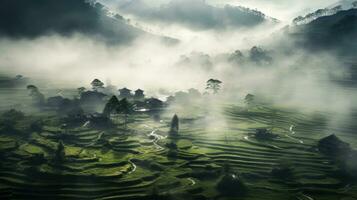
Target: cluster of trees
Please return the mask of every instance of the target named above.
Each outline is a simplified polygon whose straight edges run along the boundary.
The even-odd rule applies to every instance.
[[[186,91],[181,91],[177,92],[173,95],[166,98],[166,104],[170,105],[174,103],[179,104],[184,104],[188,103],[193,104],[197,99],[198,103],[202,98],[202,97],[210,94],[214,94],[214,95],[218,94],[222,87],[223,82],[217,79],[209,79],[206,83],[206,91],[202,94],[199,90],[192,88]]]
[[[21,111],[17,111],[17,110],[12,109],[10,110],[5,112],[1,115],[0,122],[0,132],[5,133],[16,132],[15,126],[18,121],[24,119],[25,115]]]
[[[84,107],[87,112],[97,113],[101,109],[103,115],[100,117],[92,117],[96,119],[103,117],[105,117],[99,121],[104,121],[104,118],[110,118],[110,114],[120,114],[124,115],[125,121],[125,126],[127,123],[128,115],[134,111],[134,108],[145,108],[145,110],[152,110],[161,109],[165,103],[158,99],[154,98],[145,99],[144,91],[140,89],[136,90],[134,95],[129,89],[125,88],[119,90],[120,102],[114,94],[117,90],[116,89],[112,90],[113,85],[105,87],[105,85],[100,79],[94,79],[91,83],[91,91],[83,87],[77,88],[79,98],[70,99],[59,96],[54,96],[47,99],[45,97],[35,85],[28,85],[27,87],[33,100],[35,105],[41,108],[46,108],[55,109],[59,112],[57,113],[66,115],[74,121],[82,122],[84,119],[89,120],[87,116],[84,116]],[[107,100],[108,95],[114,95],[108,101]],[[110,92],[108,88],[111,88]]]
[[[200,52],[193,52],[188,55],[181,55],[179,61],[175,64],[182,67],[188,66],[186,67],[196,66],[200,67],[205,70],[211,70],[213,67],[213,62],[209,54],[207,54]]]
[[[40,91],[37,86],[33,85],[29,85],[28,84],[27,89],[29,92],[29,94],[33,101],[33,103],[36,107],[41,108],[47,107],[48,108],[54,108],[60,114],[71,115],[75,115],[82,114],[83,112],[82,108],[80,107],[80,103],[78,99],[73,99],[73,100],[59,96],[49,97],[47,100],[45,97]]]
[[[109,118],[114,114],[120,114],[124,115],[124,120],[125,128],[127,127],[128,117],[134,110],[134,106],[125,98],[119,101],[117,97],[116,96],[112,96],[111,98],[105,106],[105,107],[102,113],[105,116]]]
[[[265,128],[259,128],[258,130],[257,128],[254,134],[254,137],[258,140],[270,140],[278,137],[278,135],[274,134],[269,130]]]
[[[109,85],[105,87],[105,85],[102,81],[98,79],[95,79],[91,82],[92,90],[96,92],[101,92],[107,94],[112,94],[114,93],[116,89],[114,86],[110,85]],[[130,89],[124,88],[118,90],[119,92],[119,96],[122,98],[132,98],[136,100],[142,100],[145,98],[144,91],[140,89],[137,89],[134,94],[132,94]],[[79,94],[80,95],[86,92],[86,88],[82,87],[81,87],[77,89]]]
[[[42,131],[43,123],[41,120],[34,118],[28,119],[23,112],[13,109],[9,109],[11,110],[6,111],[0,115],[0,133],[9,134],[17,133],[38,132]]]
[[[245,196],[248,191],[248,187],[247,187],[239,173],[235,172],[231,167],[228,162],[225,162],[222,167],[222,169],[220,175],[221,176],[216,185],[216,188],[220,195],[228,197],[240,197]]]
[[[247,56],[243,54],[243,52],[239,50],[237,50],[231,54],[230,55],[228,58],[228,61],[232,63],[241,64],[247,63],[251,62],[256,64],[257,65],[261,66],[270,65],[273,63],[273,57],[271,56],[271,52],[262,48],[257,46],[253,46],[249,51]]]
[[[333,15],[342,10],[344,8],[340,5],[330,8],[319,9],[314,12],[308,14],[304,16],[299,16],[293,19],[293,24],[296,25],[305,24],[310,22],[316,19],[324,16]],[[357,7],[357,1],[354,1],[351,6],[355,8]]]

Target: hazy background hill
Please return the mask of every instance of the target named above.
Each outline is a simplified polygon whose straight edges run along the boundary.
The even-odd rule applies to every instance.
[[[222,7],[213,6],[202,0],[190,1],[192,0],[172,0],[159,6],[153,6],[142,0],[132,0],[130,1],[118,1],[117,6],[116,6],[119,11],[124,13],[133,15],[144,21],[151,21],[158,22],[170,25],[171,24],[179,24],[197,30],[217,29],[218,30],[229,28],[247,28],[256,26],[265,22],[278,22],[274,19],[269,17],[259,11],[239,6],[226,5]]]
[[[347,57],[351,57],[355,56],[355,50],[357,47],[357,9],[351,9],[338,12],[336,14],[327,16],[320,17],[307,24],[299,25],[292,28],[290,32],[297,41],[299,46],[302,46],[310,50],[318,51],[330,51],[336,53],[341,56]]]
[[[144,34],[144,32],[127,24],[125,20],[119,15],[109,16],[103,5],[96,3],[90,3],[83,0],[2,0],[0,8],[0,35],[13,38],[34,38],[42,35],[53,34],[58,34],[66,36],[76,33],[79,33],[103,39],[109,42],[128,42],[140,35]]]

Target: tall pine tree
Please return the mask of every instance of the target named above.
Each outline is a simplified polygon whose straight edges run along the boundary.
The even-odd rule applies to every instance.
[[[104,110],[103,111],[103,115],[109,118],[111,114],[114,114],[118,112],[119,106],[120,104],[118,98],[116,96],[112,96],[110,100],[109,100],[105,106]]]

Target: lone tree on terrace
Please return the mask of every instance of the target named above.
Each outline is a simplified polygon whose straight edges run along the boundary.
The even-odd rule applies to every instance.
[[[35,105],[39,106],[43,106],[45,103],[45,98],[44,96],[35,85],[29,85],[28,84],[27,89],[30,93],[29,95],[31,96],[35,104]]]
[[[117,113],[124,114],[124,121],[125,129],[127,128],[128,116],[132,113],[134,109],[132,104],[125,98],[121,100],[120,99],[118,106]]]
[[[177,135],[179,130],[179,119],[177,115],[175,114],[172,119],[171,123],[170,132],[171,135]]]
[[[206,84],[206,89],[213,92],[213,94],[217,94],[221,88],[221,86],[222,82],[220,80],[216,79],[209,79]]]
[[[62,141],[59,141],[55,154],[55,162],[59,164],[63,162],[65,158],[65,149]]]

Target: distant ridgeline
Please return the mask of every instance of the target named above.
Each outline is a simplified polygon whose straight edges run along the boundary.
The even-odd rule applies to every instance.
[[[0,8],[0,36],[14,38],[33,38],[45,35],[54,34],[58,34],[66,36],[76,33],[80,33],[104,39],[111,42],[121,42],[128,41],[145,32],[128,25],[122,16],[111,13],[102,5],[93,1],[77,0],[2,0]]]
[[[203,0],[171,0],[167,3],[163,4],[159,7],[154,7],[145,3],[144,1],[118,1],[118,7],[121,12],[130,14],[139,17],[143,20],[149,20],[164,23],[169,25],[174,24],[180,24],[196,30],[217,29],[215,30],[230,28],[252,27],[266,22],[277,23],[278,20],[267,16],[263,13],[259,11],[240,6],[236,6],[226,5],[222,7],[213,6],[207,3]]]
[[[306,24],[294,26],[289,30],[289,34],[295,38],[298,46],[302,47],[309,50],[316,51],[324,51],[331,52],[339,56],[342,56],[349,59],[355,59],[355,51],[357,47],[357,40],[355,39],[357,36],[357,9],[351,9],[349,10],[344,10],[340,11],[335,14],[328,16],[320,17]]]
[[[311,22],[312,21],[316,20],[316,19],[321,17],[333,15],[343,10],[347,10],[353,8],[357,8],[357,1],[352,1],[354,2],[348,2],[344,4],[341,4],[339,3],[336,5],[322,9],[319,9],[314,12],[308,14],[304,16],[299,16],[294,19],[293,22],[296,25],[306,24]]]
[[[0,76],[0,88],[9,88],[20,87],[24,87],[27,83],[29,80],[29,79],[22,76],[22,75],[18,75],[12,78],[13,77],[10,77]]]
[[[299,17],[294,20],[294,26],[289,28],[288,33],[295,43],[295,46],[305,51],[313,53],[329,53],[339,61],[342,67],[345,67],[349,72],[347,77],[337,81],[344,85],[351,86],[357,85],[357,59],[356,55],[357,43],[357,1],[352,2],[350,1],[344,1],[339,5],[331,8],[321,9],[304,17]]]

